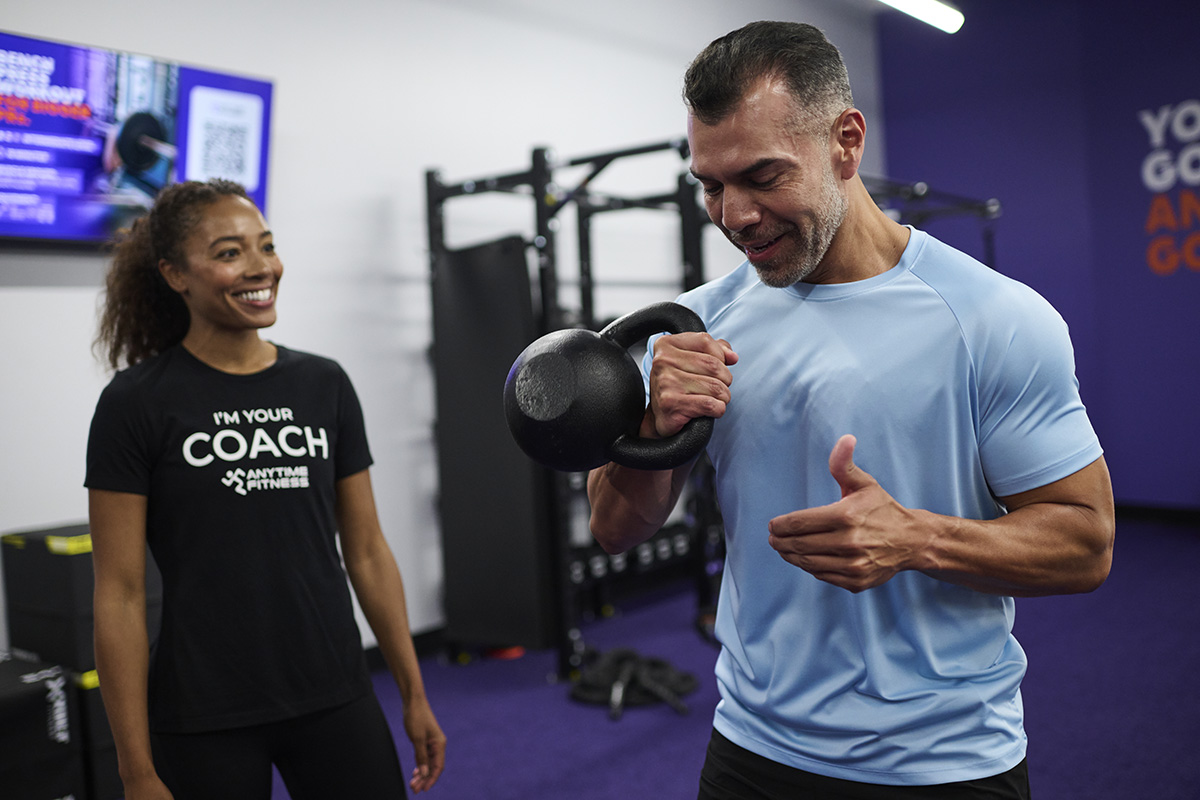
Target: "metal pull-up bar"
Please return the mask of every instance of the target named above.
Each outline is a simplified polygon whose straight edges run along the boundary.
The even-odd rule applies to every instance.
[[[1001,215],[1001,203],[995,198],[981,200],[930,188],[926,182],[902,183],[874,177],[863,176],[864,184],[877,203],[900,200],[901,206],[897,209],[902,223],[919,226],[932,219],[966,215],[975,216],[983,221],[984,263],[995,269],[995,242],[993,221]]]
[[[593,322],[592,281],[590,271],[590,238],[586,228],[592,213],[632,208],[680,209],[683,244],[683,289],[699,285],[701,273],[699,232],[702,225],[694,218],[699,214],[694,185],[680,177],[674,192],[637,198],[607,197],[596,203],[588,192],[591,182],[605,169],[619,159],[666,151],[676,151],[682,160],[690,155],[686,138],[671,140],[577,157],[560,161],[553,159],[549,150],[543,147],[533,149],[530,170],[481,177],[450,184],[442,183],[439,171],[431,170],[426,173],[429,242],[433,264],[445,249],[444,203],[451,198],[492,192],[529,193],[535,201],[535,232],[530,244],[538,254],[539,286],[542,309],[542,326],[546,332],[562,327],[562,312],[557,303],[557,288],[554,218],[567,205],[575,203],[580,212],[581,280],[581,315],[586,323]],[[590,167],[581,182],[564,194],[553,180],[555,169]]]

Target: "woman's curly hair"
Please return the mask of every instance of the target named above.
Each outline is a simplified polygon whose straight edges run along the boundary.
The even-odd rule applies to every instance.
[[[158,353],[182,340],[190,325],[190,315],[182,297],[169,287],[159,270],[160,260],[186,267],[182,248],[185,241],[202,217],[204,208],[226,196],[249,197],[241,184],[222,179],[215,179],[205,182],[189,181],[171,185],[160,193],[148,214],[135,220],[129,228],[118,231],[110,245],[112,259],[106,276],[104,302],[95,347],[114,370],[121,367],[121,362],[132,365]]]

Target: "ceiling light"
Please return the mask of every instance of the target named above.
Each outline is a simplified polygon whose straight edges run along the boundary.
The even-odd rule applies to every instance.
[[[960,29],[964,21],[964,16],[959,10],[939,0],[878,0],[883,3],[937,28],[947,33],[954,33]]]

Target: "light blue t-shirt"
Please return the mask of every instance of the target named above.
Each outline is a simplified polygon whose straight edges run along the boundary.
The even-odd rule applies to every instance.
[[[1012,634],[1015,602],[905,571],[879,587],[857,594],[824,583],[784,561],[768,544],[767,522],[779,514],[838,501],[841,491],[827,469],[829,454],[841,434],[856,435],[855,461],[904,506],[965,518],[992,519],[1005,512],[994,498],[1026,491],[1070,475],[1103,453],[1080,401],[1067,325],[1037,293],[915,229],[897,267],[860,282],[769,288],[748,264],[679,298],[738,353],[727,413],[717,423],[707,451],[715,467],[728,547],[715,631],[723,646],[715,669],[721,696],[713,724],[728,739],[769,759],[826,776],[876,784],[924,785],[982,778],[1014,767],[1026,753],[1019,685],[1026,669],[1026,657]]]

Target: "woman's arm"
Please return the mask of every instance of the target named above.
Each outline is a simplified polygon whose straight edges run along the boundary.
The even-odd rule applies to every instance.
[[[379,524],[369,472],[365,470],[337,481],[337,509],[343,555],[350,580],[360,604],[401,693],[406,732],[412,742],[417,763],[410,784],[415,793],[433,787],[444,767],[446,738],[437,722],[427,699],[409,626],[401,574]]]
[[[145,581],[146,573],[146,520],[147,498],[142,495],[96,490],[89,490],[89,524],[92,541],[95,578],[94,607],[94,647],[102,697],[115,741],[119,770],[129,800],[146,800],[172,797],[157,775],[151,754],[147,697],[149,649],[146,615]]]

